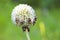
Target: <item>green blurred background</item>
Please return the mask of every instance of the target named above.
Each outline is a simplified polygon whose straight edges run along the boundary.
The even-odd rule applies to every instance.
[[[26,35],[25,35],[25,32],[22,31],[21,27],[19,27],[13,24],[11,20],[11,12],[12,12],[12,10],[14,7],[19,4],[28,4],[28,5],[31,5],[35,9],[37,16],[37,21],[36,24],[30,28],[30,31],[29,34],[30,34],[30,38],[31,38],[31,40],[60,40],[60,0],[0,0],[0,40],[27,40]],[[40,24],[41,26],[39,26]],[[42,23],[41,23],[42,22]],[[42,24],[42,25],[41,24]]]

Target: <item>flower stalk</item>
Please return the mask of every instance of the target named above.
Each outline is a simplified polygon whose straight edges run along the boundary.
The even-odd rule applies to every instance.
[[[30,38],[28,30],[26,28],[26,34],[27,40],[30,40]]]

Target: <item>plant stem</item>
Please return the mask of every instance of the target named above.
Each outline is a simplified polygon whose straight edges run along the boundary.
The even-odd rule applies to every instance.
[[[26,34],[27,40],[30,40],[30,37],[28,32],[26,28]]]

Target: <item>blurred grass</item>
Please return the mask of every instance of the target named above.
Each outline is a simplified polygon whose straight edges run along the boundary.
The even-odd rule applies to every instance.
[[[39,24],[42,20],[44,23],[45,27],[46,31],[45,29],[46,33],[45,31],[46,34],[45,34],[48,40],[60,40],[59,36],[60,38],[60,9],[56,9],[50,10],[48,11],[48,15],[43,14],[40,8],[35,8],[35,9],[37,16],[37,22],[34,26],[29,29],[31,29],[30,34],[31,40],[42,40],[43,39],[41,35],[40,26],[39,28]],[[26,36],[24,32],[22,31],[21,27],[18,27],[12,23],[11,18],[11,14],[12,10],[16,5],[8,1],[7,4],[4,0],[3,2],[0,2],[0,40],[26,40]]]

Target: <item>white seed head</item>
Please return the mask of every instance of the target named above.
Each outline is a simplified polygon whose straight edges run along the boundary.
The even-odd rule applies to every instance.
[[[26,4],[20,4],[18,5],[13,9],[11,17],[14,24],[19,25],[28,25],[33,24],[34,21],[36,16],[35,13],[34,9],[30,6]]]

